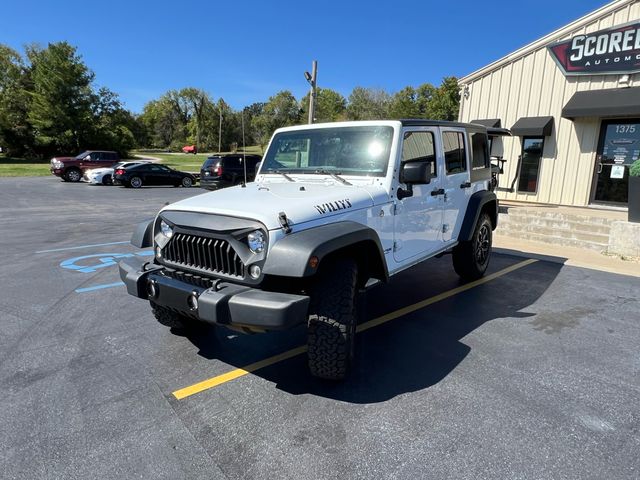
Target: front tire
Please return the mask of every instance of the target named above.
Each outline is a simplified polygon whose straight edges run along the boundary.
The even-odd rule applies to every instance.
[[[332,380],[341,380],[346,377],[353,361],[356,320],[355,306],[357,273],[357,264],[351,259],[345,259],[321,266],[318,279],[312,290],[308,321],[308,363],[311,374],[316,377]]]
[[[193,182],[191,178],[189,177],[183,177],[181,183],[184,188],[190,188],[193,184]]]
[[[471,240],[469,241],[460,242],[453,250],[453,265],[456,272],[463,280],[468,281],[477,280],[483,276],[488,266],[491,254],[492,240],[492,223],[487,213],[482,213],[479,218]]]
[[[65,180],[69,181],[70,182],[78,182],[82,179],[82,175],[79,169],[75,168],[70,168],[65,174],[64,176]]]
[[[132,188],[141,188],[143,184],[141,177],[135,176],[130,179],[129,184]]]
[[[111,175],[104,175],[102,179],[102,184],[106,186],[113,185],[113,183]]]
[[[179,314],[172,311],[165,307],[158,305],[151,301],[150,302],[152,313],[160,324],[171,328],[180,329],[185,329],[187,322],[187,318]]]

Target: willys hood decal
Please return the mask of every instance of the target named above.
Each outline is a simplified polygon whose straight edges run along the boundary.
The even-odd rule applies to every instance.
[[[311,183],[295,182],[275,183],[249,183],[245,188],[238,186],[203,194],[174,203],[162,209],[198,212],[253,219],[263,223],[269,230],[280,228],[278,218],[279,212],[285,212],[290,223],[294,225],[343,213],[347,211],[370,207],[374,205],[374,198],[384,194],[384,190],[380,187],[343,186],[330,183]]]

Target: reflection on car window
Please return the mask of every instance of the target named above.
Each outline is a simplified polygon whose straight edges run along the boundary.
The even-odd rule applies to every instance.
[[[430,163],[430,174],[432,178],[437,176],[436,161],[434,143],[434,136],[432,132],[426,131],[405,131],[402,152],[402,162],[408,162],[425,161]]]
[[[300,172],[322,170],[334,170],[349,175],[380,176],[386,175],[394,129],[389,126],[359,126],[357,127],[325,128],[291,132],[281,132],[275,136],[264,159],[262,173],[275,170],[286,172]]]

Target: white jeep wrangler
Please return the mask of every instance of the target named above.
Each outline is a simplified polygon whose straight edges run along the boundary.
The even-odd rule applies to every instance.
[[[377,281],[387,282],[391,276],[431,257],[452,252],[454,270],[466,281],[482,277],[490,259],[492,235],[497,223],[498,202],[490,187],[491,171],[486,128],[479,125],[426,120],[352,122],[308,125],[278,129],[274,134],[253,183],[199,195],[164,207],[153,221],[140,224],[131,241],[137,247],[153,247],[156,256],[149,263],[134,257],[119,262],[120,275],[130,294],[149,301],[155,317],[166,326],[179,327],[196,320],[250,332],[284,329],[306,322],[308,330],[308,362],[312,375],[329,379],[343,379],[347,374],[353,357],[357,292]]]

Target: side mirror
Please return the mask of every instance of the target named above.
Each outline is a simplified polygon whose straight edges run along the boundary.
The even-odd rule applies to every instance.
[[[413,184],[426,184],[430,183],[431,177],[431,171],[432,163],[428,161],[415,161],[404,163],[401,168],[400,179],[400,183]]]
[[[255,166],[255,169],[254,174],[257,175],[259,170],[260,170],[260,168],[262,164],[262,162],[258,162]]]

